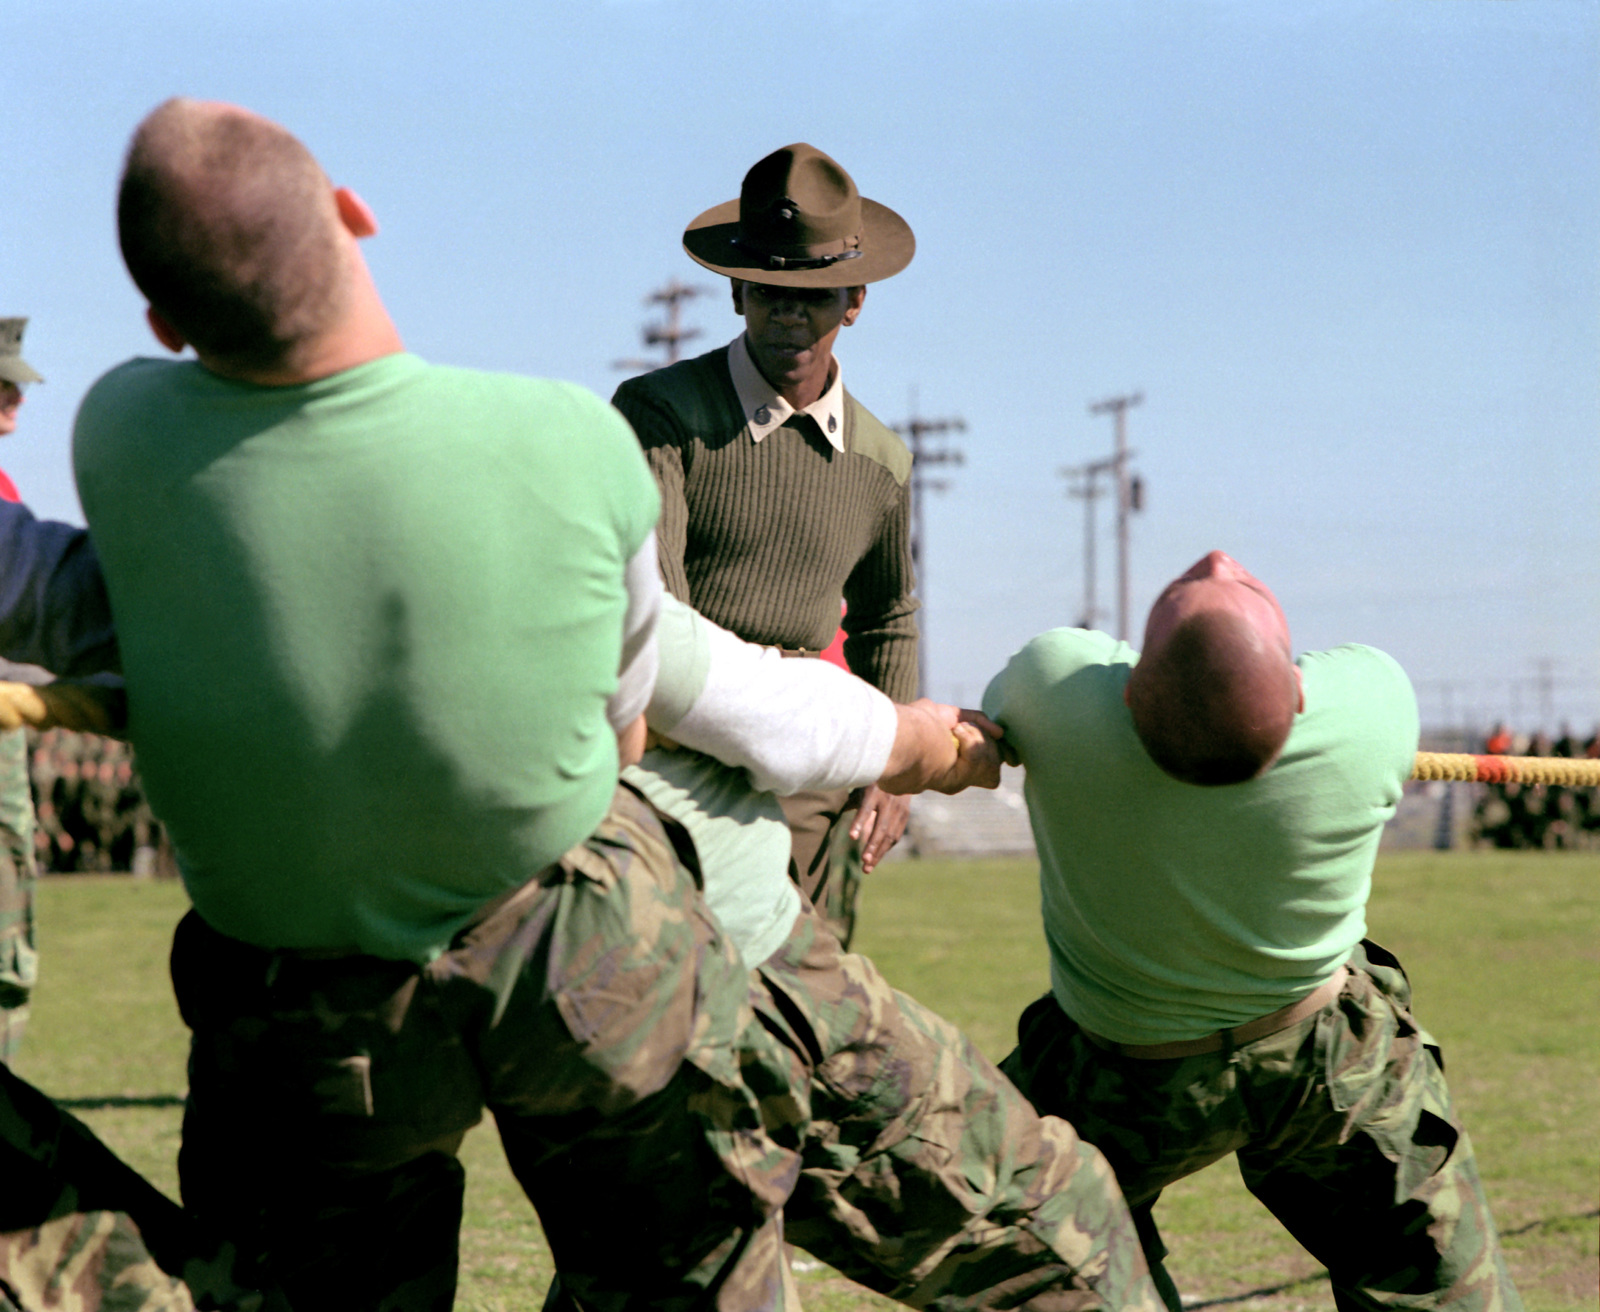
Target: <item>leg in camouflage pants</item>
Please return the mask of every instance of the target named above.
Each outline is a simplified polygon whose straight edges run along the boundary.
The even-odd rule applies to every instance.
[[[0,1288],[0,1312],[32,1312],[45,1308],[68,1312],[190,1312],[197,1301],[233,1312],[264,1312],[284,1309],[280,1298],[264,1295],[246,1284],[232,1248],[202,1234],[191,1218],[117,1157],[82,1123],[60,1109],[43,1093],[0,1066]]]
[[[867,958],[846,953],[808,901],[787,942],[759,968],[754,1009],[794,1057],[792,1075],[763,1105],[770,1123],[804,1130],[803,1171],[785,1210],[785,1237],[859,1283],[911,1306],[953,1312],[1024,1308],[1047,1312],[1105,1308],[1131,1312],[1162,1312],[1129,1211],[1103,1156],[1057,1117],[1040,1116],[956,1028],[890,986]],[[562,1276],[545,1303],[545,1312],[576,1312]]]
[[[1508,1275],[1466,1134],[1452,1112],[1439,1048],[1411,1017],[1409,984],[1395,957],[1368,942],[1354,952],[1341,996],[1313,1017],[1230,1051],[1170,1060],[1141,1060],[1107,1052],[1093,1044],[1048,995],[1031,1006],[1019,1021],[1019,1046],[1001,1066],[1040,1109],[1070,1118],[1083,1136],[1104,1150],[1140,1220],[1152,1265],[1174,1312],[1178,1312],[1176,1291],[1159,1267],[1164,1251],[1149,1212],[1164,1187],[1235,1151],[1248,1187],[1329,1271],[1336,1304],[1342,1311],[1449,1308],[1461,1312],[1520,1312],[1523,1305]]]
[[[10,1065],[20,1043],[27,1023],[31,993],[38,974],[34,935],[35,866],[32,852],[33,812],[27,768],[27,745],[23,729],[0,734],[0,1065]]]
[[[890,986],[868,959],[846,952],[808,903],[785,945],[762,965],[758,1014],[799,1055],[809,1079],[810,1101],[801,1180],[786,1208],[787,1237],[860,1283],[915,1307],[954,1312],[983,1308],[1160,1310],[1131,1218],[1104,1157],[1057,1117],[1041,1117],[955,1027]]]
[[[655,813],[624,787],[597,833],[530,884],[501,900],[427,967],[373,958],[263,951],[221,936],[192,913],[179,927],[173,949],[174,988],[193,1036],[180,1172],[186,1203],[264,1259],[296,1310],[449,1309],[454,1294],[463,1176],[454,1151],[486,1106],[493,1111],[512,1169],[535,1206],[565,1277],[585,1309],[781,1309],[793,1306],[782,1246],[780,1207],[796,1182],[798,1134],[785,1104],[790,1058],[751,1013],[749,975],[719,935]],[[766,1119],[791,1129],[788,1144],[766,1130]]]

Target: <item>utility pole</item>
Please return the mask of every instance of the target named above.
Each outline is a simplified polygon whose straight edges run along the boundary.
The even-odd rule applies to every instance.
[[[910,419],[892,426],[895,432],[906,438],[912,455],[910,547],[917,593],[926,603],[926,585],[922,565],[922,546],[925,529],[923,491],[944,492],[951,485],[947,479],[930,476],[926,471],[933,466],[947,465],[959,467],[965,463],[961,450],[941,441],[936,445],[927,444],[926,439],[953,432],[964,432],[967,426],[960,417],[929,419],[918,416],[916,388],[910,394]],[[919,623],[918,658],[918,695],[927,695],[927,631],[925,604]]]
[[[1125,642],[1128,638],[1129,582],[1128,519],[1130,512],[1142,508],[1143,492],[1142,482],[1128,473],[1127,461],[1133,453],[1126,446],[1126,411],[1143,402],[1142,392],[1135,392],[1089,405],[1090,415],[1109,413],[1113,415],[1115,432],[1115,451],[1111,460],[1117,491],[1117,551],[1118,586],[1117,637]]]
[[[1100,475],[1111,472],[1115,465],[1115,460],[1103,460],[1079,466],[1061,468],[1058,472],[1064,477],[1082,480],[1068,489],[1068,495],[1085,501],[1084,590],[1083,607],[1078,627],[1093,630],[1100,613],[1096,601],[1096,520],[1095,503],[1104,493],[1099,481]]]
[[[673,277],[666,285],[647,296],[643,303],[647,305],[665,305],[665,320],[646,323],[640,332],[646,347],[664,347],[666,357],[661,360],[628,359],[613,361],[613,368],[635,372],[643,372],[676,363],[680,357],[679,344],[700,335],[700,329],[682,327],[680,321],[680,303],[707,293],[705,288],[681,283]]]

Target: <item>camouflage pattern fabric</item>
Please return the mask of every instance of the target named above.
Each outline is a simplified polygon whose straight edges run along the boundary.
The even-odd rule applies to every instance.
[[[96,1312],[100,1309],[135,1312],[202,1307],[241,1312],[283,1312],[281,1297],[261,1294],[232,1247],[204,1233],[184,1212],[113,1154],[84,1124],[60,1109],[39,1090],[0,1067],[0,1279],[0,1309],[28,1312]]]
[[[800,1181],[785,1211],[788,1239],[862,1284],[916,1308],[959,1309],[1029,1308],[1049,1312],[1101,1307],[1161,1312],[1131,1218],[1105,1158],[1060,1119],[1040,1116],[955,1027],[890,986],[869,959],[846,952],[808,904],[787,944],[759,969],[768,993],[756,1005],[770,1029],[782,1035],[810,1074],[810,1104]]]
[[[34,936],[35,867],[33,861],[33,812],[27,766],[26,731],[19,729],[0,734],[0,1065],[9,1065],[18,1049],[27,1023],[31,991],[36,981],[38,962]]]
[[[847,949],[853,936],[857,901],[863,874],[858,844],[848,834],[857,814],[851,790],[808,790],[778,798],[792,835],[791,879],[816,908],[832,932]]]
[[[265,1261],[297,1310],[449,1308],[454,1292],[463,1176],[454,1151],[486,1106],[493,1111],[513,1171],[537,1209],[560,1269],[585,1309],[781,1309],[795,1306],[783,1259],[780,1207],[794,1185],[800,1161],[787,1090],[790,1056],[754,1019],[748,975],[706,912],[656,813],[624,786],[596,834],[535,880],[499,901],[427,967],[376,959],[264,951],[221,936],[191,913],[175,935],[172,973],[181,1010],[193,1033],[180,1174],[186,1203]]]
[[[1452,1111],[1439,1048],[1411,1015],[1409,982],[1394,956],[1369,941],[1355,951],[1342,993],[1323,1011],[1273,1035],[1225,1052],[1161,1061],[1127,1058],[1096,1047],[1048,995],[1030,1006],[1019,1021],[1019,1045],[1001,1066],[1040,1109],[1065,1116],[1108,1157],[1141,1226],[1151,1265],[1173,1312],[1178,1312],[1177,1292],[1159,1264],[1164,1252],[1150,1212],[1162,1188],[1233,1152],[1246,1185],[1328,1270],[1337,1307],[1348,1310],[1452,1308],[1465,1312],[1520,1312],[1523,1305],[1507,1271],[1467,1135]]]
[[[192,1312],[196,1305],[186,1286],[160,1269],[145,1248],[137,1226],[124,1213],[104,1212],[69,1213],[25,1232],[0,1234],[0,1312]]]

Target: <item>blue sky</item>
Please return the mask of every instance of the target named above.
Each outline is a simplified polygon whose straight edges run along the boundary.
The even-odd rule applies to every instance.
[[[738,331],[724,291],[680,253],[681,227],[701,209],[735,195],[745,167],[776,146],[805,139],[841,159],[867,195],[899,210],[917,231],[919,254],[904,275],[872,287],[861,322],[840,339],[847,385],[885,421],[904,420],[915,387],[923,413],[964,417],[966,464],[930,502],[926,570],[932,692],[971,701],[1017,645],[1082,609],[1082,512],[1056,471],[1108,453],[1111,423],[1086,413],[1090,401],[1140,388],[1128,429],[1149,497],[1132,528],[1133,611],[1141,615],[1164,580],[1215,545],[1229,550],[1279,591],[1301,648],[1364,640],[1394,653],[1417,681],[1426,720],[1539,715],[1541,669],[1550,673],[1550,714],[1587,731],[1600,713],[1600,8],[1587,0],[1246,0],[817,4],[682,0],[496,4],[353,3],[17,0],[6,12],[12,54],[0,106],[14,180],[0,215],[0,314],[30,314],[27,356],[44,374],[0,460],[41,512],[79,520],[67,453],[73,411],[94,376],[127,355],[156,353],[116,253],[111,207],[122,148],[141,114],[173,93],[235,100],[285,123],[374,207],[384,227],[367,252],[408,346],[437,361],[571,378],[609,396],[616,358],[638,354],[644,295],[672,275],[712,289],[687,312],[709,348]],[[1112,595],[1110,537],[1101,546],[1101,602]]]

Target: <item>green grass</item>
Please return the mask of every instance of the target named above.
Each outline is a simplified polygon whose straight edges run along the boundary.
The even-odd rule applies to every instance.
[[[1486,853],[1388,854],[1379,863],[1370,913],[1371,935],[1402,957],[1414,984],[1417,1014],[1442,1042],[1455,1098],[1473,1137],[1512,1268],[1531,1312],[1597,1308],[1596,1188],[1600,1171],[1600,855]],[[78,877],[45,881],[39,903],[44,975],[18,1070],[74,1109],[126,1157],[171,1193],[184,1077],[184,1034],[171,999],[164,964],[171,928],[186,907],[180,887],[168,884]],[[867,882],[859,944],[897,984],[961,1024],[996,1059],[1009,1049],[1016,1014],[1045,988],[1046,970],[1031,862],[904,861],[880,868]],[[1333,1307],[1317,1265],[1244,1190],[1232,1163],[1224,1161],[1169,1190],[1157,1212],[1173,1254],[1169,1264],[1187,1299],[1236,1302],[1275,1312]],[[490,1127],[470,1134],[464,1150],[469,1176],[459,1307],[498,1312],[539,1308],[551,1265],[540,1232],[505,1166]],[[800,1277],[806,1305],[817,1312],[892,1306],[821,1270]]]

